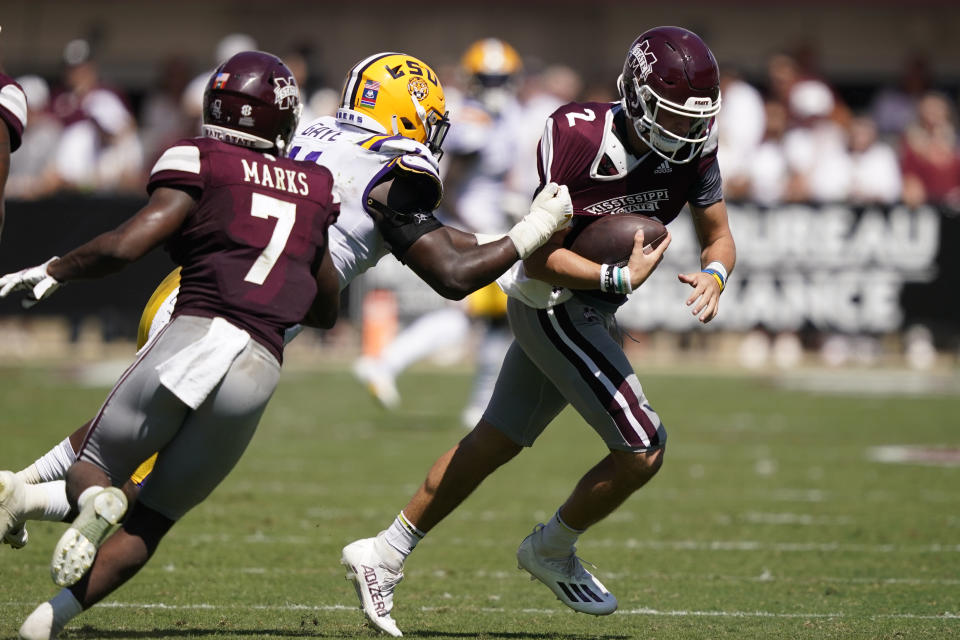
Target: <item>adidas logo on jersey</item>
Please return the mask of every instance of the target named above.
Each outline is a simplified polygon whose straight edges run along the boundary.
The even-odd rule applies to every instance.
[[[672,169],[669,162],[665,160],[655,169],[654,174],[663,174],[672,173]]]

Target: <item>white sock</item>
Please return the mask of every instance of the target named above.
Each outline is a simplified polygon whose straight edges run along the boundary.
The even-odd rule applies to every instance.
[[[29,639],[40,638],[46,639],[56,637],[63,629],[70,620],[80,614],[83,610],[81,605],[69,590],[65,588],[49,601],[40,605],[29,615],[20,628],[20,637]]]
[[[76,454],[68,438],[65,439],[29,466],[16,473],[28,484],[35,484],[64,479],[68,469],[76,460]]]
[[[77,499],[78,506],[78,510],[82,510],[87,502],[104,489],[102,486],[93,485],[84,490]]]
[[[584,531],[574,529],[565,523],[561,518],[558,510],[541,531],[539,550],[547,555],[567,555],[571,553],[580,535]]]
[[[83,610],[82,606],[69,589],[63,588],[55,597],[49,601],[53,609],[54,619],[54,623],[61,629],[73,618],[80,614]]]
[[[401,511],[390,526],[384,533],[384,538],[387,543],[401,555],[404,560],[413,550],[420,540],[422,540],[426,534],[421,531],[406,518],[405,514]]]
[[[66,494],[65,481],[59,480],[40,484],[25,485],[25,519],[60,522],[64,520],[71,510]]]

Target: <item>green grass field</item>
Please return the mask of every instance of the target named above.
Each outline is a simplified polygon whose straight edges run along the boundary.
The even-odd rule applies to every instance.
[[[583,472],[605,453],[601,442],[572,412],[564,412],[535,446],[495,474],[456,512],[429,535],[409,561],[393,614],[408,637],[578,640],[584,638],[960,638],[960,467],[876,463],[867,457],[868,448],[887,444],[960,448],[960,396],[839,396],[782,391],[768,378],[641,375],[641,382],[670,432],[666,463],[656,480],[582,538],[578,554],[599,566],[598,575],[620,600],[619,612],[603,619],[576,614],[562,606],[546,588],[516,569],[514,550],[535,523],[550,516]],[[173,530],[147,568],[105,602],[72,622],[63,638],[370,638],[376,635],[365,623],[338,561],[342,545],[386,527],[420,481],[433,459],[463,435],[457,419],[470,382],[467,373],[419,369],[400,379],[403,410],[390,415],[377,408],[342,368],[319,372],[287,372],[248,453],[222,486]],[[20,469],[96,411],[107,390],[80,388],[55,370],[0,369],[3,466]],[[10,638],[33,607],[56,592],[48,576],[48,557],[63,525],[35,523],[25,550],[0,549],[0,638]]]

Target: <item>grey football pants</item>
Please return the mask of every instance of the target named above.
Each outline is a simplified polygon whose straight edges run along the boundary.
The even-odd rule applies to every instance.
[[[280,365],[267,349],[252,339],[236,358],[219,384],[196,410],[192,410],[158,382],[156,366],[207,333],[211,320],[193,316],[179,316],[172,321],[125,372],[111,392],[93,422],[78,458],[95,465],[107,473],[113,485],[122,486],[139,464],[158,451],[157,461],[140,494],[140,502],[172,520],[177,520],[193,507],[203,501],[234,467],[249,443],[279,379]]]
[[[653,450],[665,446],[666,432],[659,417],[647,401],[637,377],[620,344],[610,333],[614,317],[574,298],[549,309],[536,309],[512,298],[508,301],[508,315],[515,339],[506,356],[484,419],[520,445],[529,446],[569,402],[603,439],[610,449],[633,451]]]

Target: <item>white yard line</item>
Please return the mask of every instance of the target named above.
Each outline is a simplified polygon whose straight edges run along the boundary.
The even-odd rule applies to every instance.
[[[110,601],[95,605],[99,608],[130,609],[189,610],[224,610],[299,611],[330,612],[349,611],[353,612],[359,610],[356,605],[333,604],[329,605],[307,605],[291,603],[280,605],[256,605],[225,603],[211,604],[201,603],[182,605],[173,605],[162,603],[138,603]],[[823,613],[795,612],[700,610],[661,610],[645,608],[618,610],[615,615],[631,615],[677,617],[771,618],[856,618],[861,616],[840,612]],[[459,607],[459,609],[498,614],[508,613],[513,614],[550,615],[569,612],[564,608],[536,609],[528,608],[479,607]],[[960,620],[960,613],[946,612],[937,615],[904,613],[900,614],[879,614],[864,616],[870,619],[912,619],[935,620]],[[20,607],[33,606],[34,602],[6,602],[1,605],[7,607]],[[420,607],[419,611],[426,612],[448,609],[444,607]]]

